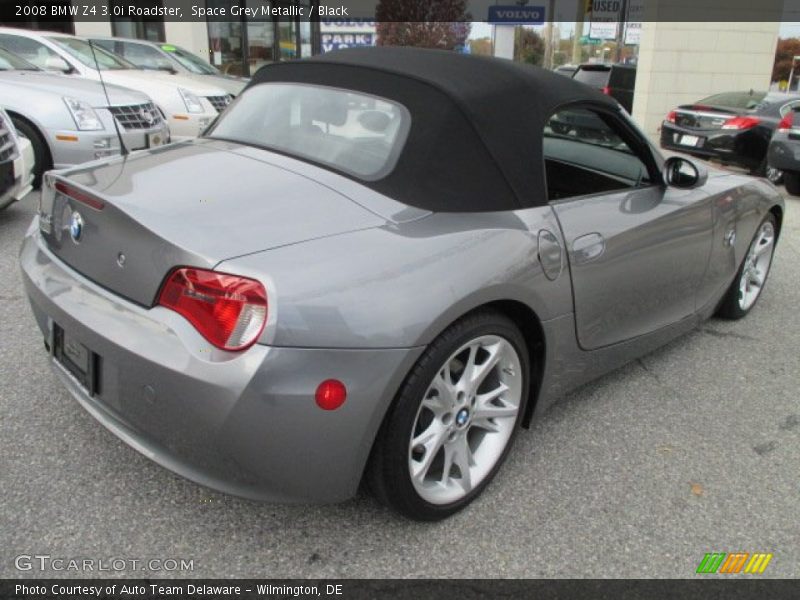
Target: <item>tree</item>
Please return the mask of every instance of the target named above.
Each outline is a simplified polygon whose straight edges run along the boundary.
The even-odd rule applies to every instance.
[[[384,46],[408,46],[454,50],[465,45],[471,29],[471,16],[466,10],[466,0],[379,0],[375,12],[377,39],[377,44]]]
[[[469,41],[471,54],[478,55],[491,56],[493,53],[493,47],[491,38],[487,37],[475,39]]]
[[[523,27],[517,27],[515,33],[515,53],[514,60],[531,64],[541,66],[543,62],[545,50],[545,43],[542,37],[535,31],[531,29]]]
[[[785,39],[779,39],[777,46],[775,61],[773,66],[772,77],[773,82],[788,80],[792,65],[793,56],[800,56],[800,39],[796,38],[787,38]],[[800,75],[796,73],[796,76]]]

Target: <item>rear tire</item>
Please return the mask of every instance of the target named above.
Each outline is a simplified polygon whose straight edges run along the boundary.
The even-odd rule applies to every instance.
[[[732,320],[740,319],[747,315],[759,299],[767,280],[772,262],[777,232],[776,217],[770,212],[760,224],[733,281],[716,312],[716,316]]]
[[[792,171],[784,171],[784,184],[787,191],[790,195],[796,196],[800,196],[800,172]]]
[[[53,167],[52,160],[48,146],[36,127],[20,117],[12,116],[11,120],[18,133],[28,139],[31,143],[34,156],[33,181],[32,185],[34,189],[40,189],[42,180],[43,173]]]
[[[375,443],[368,467],[367,478],[374,493],[380,501],[406,517],[421,521],[439,521],[464,508],[484,490],[501,466],[513,442],[525,409],[530,379],[530,362],[525,341],[516,325],[503,315],[494,311],[484,310],[467,316],[453,324],[428,347],[411,370],[386,416]]]

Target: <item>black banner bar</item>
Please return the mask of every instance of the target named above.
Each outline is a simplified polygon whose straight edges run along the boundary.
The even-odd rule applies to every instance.
[[[315,598],[350,600],[385,598],[416,600],[435,598],[466,600],[481,598],[532,598],[544,600],[595,598],[618,600],[677,598],[684,600],[781,600],[800,597],[800,580],[782,580],[738,577],[724,578],[703,575],[697,579],[677,580],[364,580],[132,580],[117,579],[77,580],[0,580],[0,598],[5,600],[164,600],[173,598],[204,600],[237,600]]]
[[[548,20],[549,0],[530,0],[522,6],[519,0],[272,0],[268,2],[247,0],[0,0],[0,22],[12,26],[15,20],[22,23],[34,20],[39,23],[77,21],[99,22],[111,20],[160,19],[166,21],[253,21],[277,19],[294,19],[318,21],[445,22],[484,22],[501,19],[531,19],[531,23]],[[622,0],[557,0],[555,4],[555,20],[574,20],[579,4],[585,7],[586,22],[592,19],[593,10],[599,20],[609,22],[624,20],[623,13],[629,12],[628,20],[639,22],[796,22],[800,21],[800,0],[694,0],[638,0],[635,16],[630,14],[631,7],[614,9]]]

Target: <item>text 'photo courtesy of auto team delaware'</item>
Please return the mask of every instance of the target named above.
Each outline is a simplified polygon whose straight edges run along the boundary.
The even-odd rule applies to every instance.
[[[444,578],[448,598],[468,588],[478,597],[532,597],[548,581],[554,598],[583,596],[578,579],[596,583],[608,597],[657,597],[667,581],[674,598],[737,597],[727,589],[683,589],[684,581],[733,579],[797,581],[800,555],[796,522],[800,422],[796,280],[800,275],[800,24],[784,0],[709,9],[720,21],[670,0],[511,2],[432,0],[424,6],[397,0],[343,4],[353,20],[302,17],[320,0],[207,0],[194,15],[183,0],[130,0],[156,13],[120,17],[118,1],[98,0],[112,16],[40,15],[33,8],[0,20],[0,372],[4,414],[0,422],[0,598],[56,598],[60,592],[3,587],[13,579],[96,579],[107,599],[189,596],[183,577],[197,579],[196,597],[258,598],[270,595],[380,597],[402,591],[422,597]],[[157,588],[121,594],[109,577],[152,582]],[[256,587],[253,577],[307,585],[306,592]],[[783,599],[784,589],[753,586],[744,597]],[[397,579],[397,589],[362,587],[371,578]],[[253,16],[267,6],[287,12]]]

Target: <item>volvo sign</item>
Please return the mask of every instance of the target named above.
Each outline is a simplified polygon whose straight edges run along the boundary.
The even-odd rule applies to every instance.
[[[489,6],[487,22],[495,24],[544,24],[545,8],[541,6],[498,5]]]

